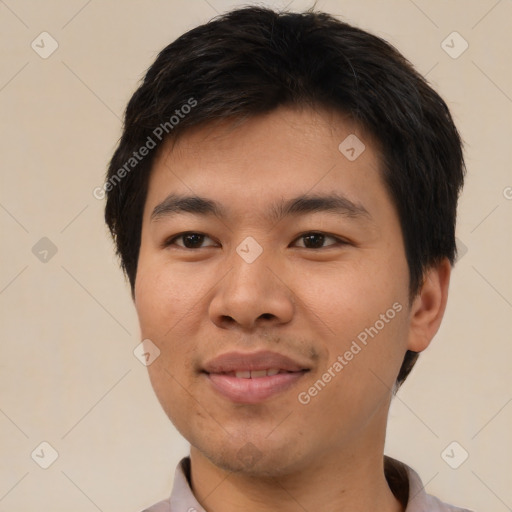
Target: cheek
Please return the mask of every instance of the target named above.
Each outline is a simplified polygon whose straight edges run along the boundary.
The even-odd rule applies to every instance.
[[[197,403],[190,399],[190,393],[185,390],[192,389],[186,375],[179,372],[184,369],[182,361],[177,364],[168,359],[166,355],[160,355],[148,368],[151,385],[158,400],[162,408],[170,420],[179,431],[186,437],[187,430],[190,428],[187,424],[193,417],[197,415]],[[174,357],[174,361],[178,358]]]
[[[321,367],[302,389],[298,390],[303,393],[297,397],[301,404],[305,404],[304,411],[305,419],[322,417],[326,419],[324,426],[325,434],[334,431],[341,433],[340,438],[358,434],[353,428],[362,429],[371,419],[387,410],[388,402],[405,352],[406,312],[405,306],[398,312],[388,303],[383,309],[374,304],[372,310],[358,316],[344,314],[338,315],[335,333],[323,339],[328,355]],[[400,309],[398,303],[394,303],[396,308]],[[384,315],[385,320],[381,319],[380,314]]]
[[[353,261],[336,265],[324,264],[315,268],[304,268],[294,274],[298,276],[293,280],[293,289],[305,310],[305,314],[333,339],[345,340],[354,337],[366,328],[371,326],[379,319],[379,315],[384,314],[397,302],[404,306],[408,295],[408,276],[401,263],[391,259],[375,258],[379,261],[372,262],[370,258],[361,258],[360,262]],[[391,311],[390,316],[396,312]]]
[[[135,287],[135,305],[139,321],[142,336],[149,338],[160,338],[167,337],[175,325],[188,315],[194,313],[194,306],[197,302],[197,297],[200,292],[201,286],[200,282],[172,267],[154,258],[153,260],[140,260]]]
[[[140,258],[135,287],[135,305],[140,325],[141,339],[150,339],[160,350],[159,356],[148,368],[150,379],[156,394],[167,413],[173,410],[183,408],[184,404],[179,405],[182,400],[181,386],[188,386],[191,376],[197,337],[195,330],[199,324],[197,320],[199,313],[198,294],[204,291],[199,280],[174,268],[156,258]]]
[[[397,258],[376,258],[373,263],[369,258],[362,263],[326,270],[325,274],[316,271],[309,276],[303,271],[300,281],[296,281],[296,289],[305,309],[305,314],[317,325],[317,342],[323,346],[323,360],[320,371],[315,377],[314,388],[311,403],[318,413],[334,404],[340,409],[355,414],[369,415],[389,393],[393,386],[406,350],[408,317],[408,273],[406,264],[397,253]]]

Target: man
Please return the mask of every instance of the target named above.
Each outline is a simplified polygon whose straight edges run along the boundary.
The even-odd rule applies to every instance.
[[[407,512],[458,510],[426,494],[415,471],[383,455],[387,416],[392,397],[438,329],[445,311],[451,267],[454,261],[456,205],[464,174],[461,142],[445,103],[393,47],[376,37],[323,13],[281,14],[262,8],[245,8],[231,12],[185,34],[161,52],[127,106],[123,135],[108,170],[106,217],[131,288],[149,361],[149,378],[166,414],[191,445],[190,456],[179,464],[171,497],[146,510],[154,512],[309,510]]]

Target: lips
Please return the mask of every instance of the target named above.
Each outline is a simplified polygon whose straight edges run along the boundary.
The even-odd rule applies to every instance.
[[[261,402],[287,390],[299,380],[310,368],[306,365],[287,356],[273,352],[263,351],[255,353],[232,352],[221,355],[206,363],[203,370],[214,390],[235,403],[243,403],[252,404]]]
[[[203,366],[203,370],[207,373],[228,373],[242,371],[251,371],[278,369],[282,371],[295,372],[310,368],[308,366],[285,355],[269,351],[260,351],[255,353],[233,352],[225,353],[209,361]]]
[[[273,368],[271,369],[255,370],[249,371],[251,370],[240,370],[232,372],[226,373],[226,375],[234,376],[238,378],[244,378],[248,379],[250,378],[254,379],[255,378],[259,378],[267,376],[271,376],[275,375],[279,373],[284,373],[284,371],[277,368]]]

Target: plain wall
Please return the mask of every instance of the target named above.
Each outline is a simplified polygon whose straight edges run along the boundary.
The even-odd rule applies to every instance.
[[[137,511],[169,495],[176,462],[188,452],[188,446],[168,421],[152,392],[145,367],[132,355],[140,340],[135,311],[102,219],[104,203],[93,196],[93,188],[102,185],[106,166],[119,137],[124,106],[158,52],[181,33],[240,3],[221,0],[132,1],[7,0],[0,2],[0,125],[0,225],[2,241],[0,272],[1,344],[0,373],[0,511],[40,510],[85,512],[96,511]],[[391,406],[386,453],[405,461],[420,473],[428,491],[445,501],[482,511],[504,512],[512,507],[511,427],[512,411],[511,342],[512,320],[512,142],[512,29],[512,2],[452,0],[326,1],[317,1],[317,7],[387,39],[406,55],[447,101],[465,142],[468,175],[460,205],[457,234],[462,252],[452,276],[449,304],[442,328]],[[458,469],[451,469],[440,454],[454,440],[470,455]],[[51,445],[60,455],[47,470],[35,462],[51,455],[43,440]],[[58,49],[45,60],[30,46],[34,40],[39,53],[52,47],[45,30],[58,42]],[[453,32],[457,31],[470,46],[454,59],[441,46],[446,38],[453,54],[464,44]],[[314,2],[265,2],[273,6],[301,10]],[[458,445],[453,456],[462,456]]]

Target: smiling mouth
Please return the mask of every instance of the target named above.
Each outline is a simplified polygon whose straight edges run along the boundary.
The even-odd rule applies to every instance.
[[[215,393],[232,402],[244,404],[256,404],[277,396],[288,390],[309,371],[307,363],[280,353],[265,350],[250,353],[235,351],[222,354],[204,364],[202,372]]]
[[[274,368],[275,369],[250,370],[241,370],[228,372],[224,372],[221,374],[227,375],[233,377],[245,379],[255,379],[285,373],[297,373],[291,371]]]
[[[205,374],[214,391],[230,401],[239,404],[255,404],[263,402],[279,395],[288,390],[298,382],[309,370],[290,371],[277,369],[264,369],[260,370],[245,370],[217,373],[205,373]]]

